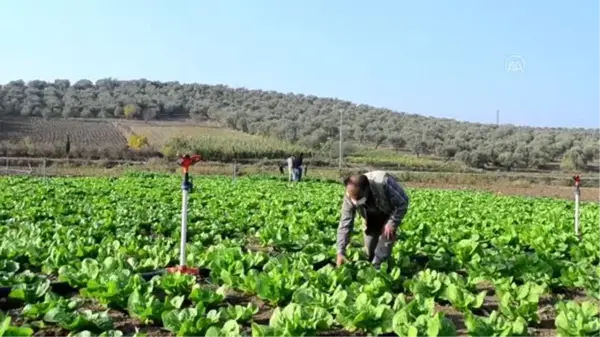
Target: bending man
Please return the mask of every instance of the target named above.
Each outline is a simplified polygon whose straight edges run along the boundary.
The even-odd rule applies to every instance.
[[[369,260],[377,268],[390,257],[396,237],[396,232],[408,210],[409,202],[409,197],[394,177],[383,171],[372,171],[361,175],[354,175],[344,179],[345,193],[341,209],[341,216],[337,234],[337,265],[340,266],[344,262],[346,249],[353,230],[355,216],[357,212],[365,220],[364,241],[365,249]]]

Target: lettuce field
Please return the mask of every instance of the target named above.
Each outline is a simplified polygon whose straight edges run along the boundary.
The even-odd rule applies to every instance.
[[[411,207],[400,230],[392,259],[378,271],[367,264],[362,246],[361,220],[357,220],[348,263],[338,268],[334,265],[336,232],[343,189],[339,183],[310,181],[292,184],[275,178],[244,177],[233,182],[227,177],[196,177],[189,204],[188,265],[201,268],[199,277],[160,271],[178,263],[181,201],[180,177],[172,175],[131,174],[116,178],[52,178],[2,177],[0,183],[0,336],[60,335],[81,336],[305,336],[384,335],[417,336],[598,336],[600,329],[598,298],[600,293],[599,204],[581,204],[582,241],[573,234],[573,202],[500,196],[476,192],[410,189]]]

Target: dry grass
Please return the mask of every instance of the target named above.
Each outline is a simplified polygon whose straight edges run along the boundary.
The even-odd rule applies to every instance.
[[[175,138],[179,138],[216,137],[223,138],[226,140],[233,140],[237,139],[246,140],[252,140],[256,137],[238,131],[222,128],[213,124],[203,123],[196,123],[189,121],[151,121],[149,122],[139,121],[118,120],[112,122],[127,137],[133,134],[142,135],[147,137],[151,145],[157,148],[162,148],[171,140]]]
[[[252,135],[237,131],[212,125],[200,124],[189,122],[155,121],[151,122],[129,121],[119,121],[114,123],[126,136],[137,135],[142,135],[146,137],[152,147],[158,149],[166,155],[171,156],[178,152],[185,151],[190,151],[201,154],[212,160],[230,161],[234,158],[251,158],[255,159],[270,158],[277,158],[282,159],[291,153],[303,152],[308,153],[309,149],[275,138]]]

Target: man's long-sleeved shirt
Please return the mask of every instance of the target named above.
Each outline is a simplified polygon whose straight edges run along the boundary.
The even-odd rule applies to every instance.
[[[303,162],[303,158],[301,157],[293,157],[292,164],[292,168],[300,168],[302,166]]]
[[[396,230],[402,221],[407,212],[409,204],[409,197],[397,181],[390,175],[383,171],[373,171],[365,174],[369,180],[371,194],[374,199],[374,206],[377,212],[384,214],[389,217],[387,223],[391,223]],[[338,254],[344,255],[353,229],[356,211],[365,219],[367,210],[363,207],[356,207],[352,202],[348,196],[345,195],[342,203],[340,221],[337,233],[337,248]]]

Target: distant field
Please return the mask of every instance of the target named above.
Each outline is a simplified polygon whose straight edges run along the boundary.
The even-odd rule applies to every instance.
[[[195,152],[203,154],[207,159],[228,161],[235,157],[249,159],[282,159],[291,153],[310,152],[305,148],[276,138],[257,136],[208,124],[199,124],[183,121],[156,121],[148,122],[111,119],[101,120],[79,119],[52,119],[12,117],[0,120],[0,156],[19,157],[63,157],[68,134],[70,135],[71,149],[71,157],[89,158],[132,159],[133,154],[137,159],[151,156],[159,151],[170,157],[178,152]],[[127,150],[128,140],[133,135],[142,135],[147,137],[150,147],[145,151]]]
[[[230,160],[236,152],[238,158],[253,158],[257,159],[268,158],[282,158],[290,153],[309,152],[306,148],[275,138],[252,135],[238,131],[210,125],[201,125],[183,122],[150,122],[128,121],[118,121],[113,123],[125,134],[129,136],[134,134],[146,136],[151,146],[167,155],[180,150],[186,150],[200,153],[213,160]]]
[[[349,155],[346,159],[349,163],[368,165],[373,165],[401,169],[409,168],[417,170],[446,172],[473,171],[461,163],[453,160],[445,161],[443,159],[424,156],[418,156],[404,152],[398,153],[390,149],[382,148],[380,149],[371,149],[365,150],[361,149]]]
[[[113,119],[52,119],[11,117],[0,119],[0,156],[15,157],[61,158],[65,156],[66,134],[70,134],[71,146],[70,157],[83,159],[136,160],[145,160],[152,157],[165,155],[171,157],[180,152],[189,152],[200,153],[208,160],[213,161],[230,162],[235,158],[248,163],[273,164],[291,153],[311,153],[310,149],[275,138],[253,135],[221,127],[213,123],[197,123],[182,120],[170,121],[148,121]],[[381,147],[375,149],[350,142],[348,150],[345,154],[345,168],[352,169],[356,168],[437,172],[483,173],[482,170],[467,167],[461,162],[430,156],[417,156],[407,151],[395,151],[391,148]],[[314,153],[308,163],[313,166],[337,166],[337,146]],[[530,175],[557,175],[569,177],[569,173],[559,171],[557,163],[547,171],[514,170],[505,174]],[[147,137],[150,147],[139,150],[127,150],[128,138],[134,135],[142,135]],[[597,162],[589,166],[589,171],[599,172]]]
[[[100,121],[84,120],[86,121],[57,119],[46,120],[39,118],[30,118],[26,119],[6,119],[0,120],[0,141],[17,142],[28,143],[34,146],[44,145],[65,146],[68,133],[73,147],[94,147],[99,148],[114,147],[118,148],[126,145],[127,140],[119,130],[112,124],[105,121]]]

